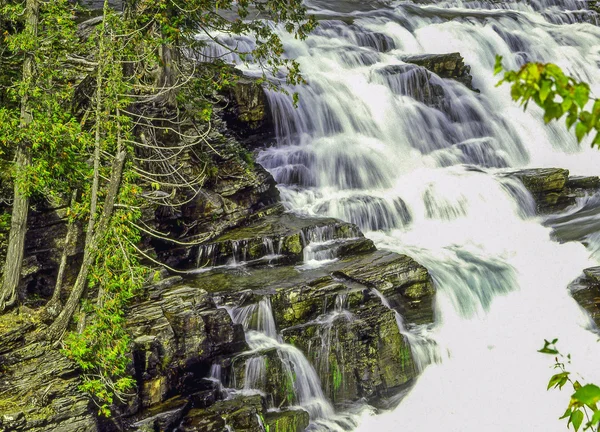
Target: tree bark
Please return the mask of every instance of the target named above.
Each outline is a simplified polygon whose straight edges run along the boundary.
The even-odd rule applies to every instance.
[[[74,238],[76,235],[77,227],[75,223],[69,220],[67,229],[67,233],[65,238],[65,242],[62,254],[53,295],[50,301],[46,304],[45,313],[49,318],[54,318],[59,314],[62,307],[61,296],[62,288],[64,281],[64,276],[66,269],[68,256],[72,249]],[[73,191],[70,205],[72,209],[76,202],[77,190]]]
[[[125,151],[121,151],[115,158],[113,164],[111,177],[109,181],[107,194],[100,217],[94,232],[86,241],[83,260],[78,276],[65,306],[58,317],[48,329],[46,336],[48,340],[56,340],[60,338],[66,329],[78,305],[87,285],[87,280],[90,269],[95,261],[99,244],[102,239],[106,234],[114,209],[115,202],[120,186],[122,179],[122,174],[126,153]]]
[[[18,299],[17,291],[20,281],[21,271],[24,253],[25,238],[29,208],[29,198],[15,178],[13,204],[10,230],[2,285],[0,289],[0,312],[15,305]],[[23,67],[23,79],[28,87],[21,99],[21,117],[20,121],[21,127],[25,127],[32,122],[32,115],[29,105],[29,92],[34,75],[34,52],[28,52],[25,57]],[[38,0],[27,0],[25,14],[26,23],[24,32],[31,37],[37,38],[39,15],[39,5]],[[29,151],[29,142],[22,141],[17,144],[15,160],[15,172],[20,173],[31,165]]]

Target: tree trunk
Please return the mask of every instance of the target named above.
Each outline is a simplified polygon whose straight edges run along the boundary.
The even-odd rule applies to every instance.
[[[67,233],[65,239],[65,243],[62,254],[53,295],[50,301],[45,305],[45,314],[50,318],[54,318],[59,314],[62,307],[61,296],[62,288],[64,281],[64,276],[66,269],[68,256],[73,248],[74,239],[76,235],[77,227],[75,223],[71,221],[68,222]],[[72,195],[70,207],[73,208],[76,202],[77,190],[75,190]]]
[[[94,233],[87,239],[85,247],[83,261],[76,281],[65,306],[58,317],[49,328],[46,335],[47,339],[52,340],[56,340],[60,338],[66,329],[78,305],[87,285],[87,280],[90,269],[95,261],[99,244],[102,239],[106,234],[113,211],[116,198],[118,193],[122,178],[122,173],[126,154],[124,150],[115,157],[113,164],[111,177],[108,186],[107,196],[104,202],[102,213],[97,224]]]
[[[167,44],[163,44],[160,48],[160,54],[161,68],[159,82],[159,87],[158,91],[163,94],[162,99],[166,105],[176,105],[176,98],[177,90],[175,87],[177,83],[178,77],[179,52],[174,46]]]
[[[29,198],[15,177],[13,207],[7,252],[2,285],[0,289],[0,312],[15,305],[18,299],[17,291],[20,280],[23,258],[29,206]],[[29,109],[29,92],[34,75],[34,52],[28,52],[25,57],[23,68],[23,81],[27,84],[27,88],[21,99],[21,127],[25,126],[32,122],[32,115]],[[39,19],[39,5],[38,0],[27,0],[25,14],[26,23],[24,33],[36,39]],[[18,174],[30,166],[29,143],[22,141],[17,144],[15,162],[15,170]]]

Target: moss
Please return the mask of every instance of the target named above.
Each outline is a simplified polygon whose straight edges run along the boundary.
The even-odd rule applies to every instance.
[[[334,356],[330,356],[330,371],[331,369],[333,388],[334,392],[337,392],[340,388],[342,384],[342,374],[339,368]]]
[[[265,429],[269,432],[302,432],[307,428],[310,420],[308,413],[306,411],[299,409],[291,410],[276,412],[270,412],[265,417]]]
[[[286,237],[283,242],[283,251],[294,255],[298,255],[302,253],[303,249],[301,238],[299,233]]]
[[[433,294],[433,288],[430,283],[426,282],[427,283],[417,283],[413,284],[406,288],[403,295],[411,299],[420,299],[426,296]]]

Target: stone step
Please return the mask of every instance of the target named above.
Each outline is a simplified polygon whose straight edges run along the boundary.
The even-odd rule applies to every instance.
[[[373,243],[365,237],[355,225],[330,218],[322,218],[298,216],[289,214],[267,216],[254,222],[249,225],[231,230],[209,242],[196,248],[194,260],[197,268],[215,266],[242,262],[260,264],[260,261],[287,263],[295,263],[303,260],[303,250],[310,244],[324,243],[321,250],[328,247],[332,249],[332,255],[339,249],[342,256],[359,253],[369,252],[375,249]]]

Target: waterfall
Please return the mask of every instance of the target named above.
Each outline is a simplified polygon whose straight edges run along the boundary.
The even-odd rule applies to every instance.
[[[594,93],[600,96],[600,30],[595,13],[582,10],[583,2],[569,1],[499,2],[469,1],[365,3],[315,0],[307,2],[322,18],[318,30],[302,42],[283,36],[287,54],[298,59],[310,85],[293,89],[301,96],[298,110],[280,93],[269,93],[279,144],[260,153],[259,160],[275,177],[288,207],[302,213],[338,217],[358,224],[379,247],[410,255],[429,269],[438,288],[435,325],[401,330],[409,336],[417,363],[423,358],[422,373],[415,386],[393,412],[364,419],[360,431],[427,431],[442,428],[449,431],[563,431],[565,426],[559,418],[569,401],[569,391],[545,391],[553,361],[536,352],[546,339],[558,337],[560,348],[574,358],[570,369],[583,375],[581,379],[600,382],[600,373],[594,365],[600,351],[588,317],[570,297],[566,286],[586,267],[597,263],[590,256],[598,242],[590,240],[590,250],[577,243],[558,244],[552,240],[550,229],[539,224],[531,197],[519,184],[496,175],[506,167],[565,167],[575,174],[598,174],[600,154],[585,142],[580,146],[561,123],[544,125],[539,108],[531,107],[525,112],[511,101],[507,86],[495,87],[498,78],[493,76],[494,56],[503,55],[506,67],[515,68],[527,61],[554,62],[579,79],[589,81]],[[443,79],[403,60],[412,54],[460,52],[469,66],[477,93],[452,80]]]
[[[554,236],[574,229],[568,216],[554,221],[554,230],[541,224],[531,196],[519,183],[498,175],[511,167],[563,167],[578,175],[598,174],[600,151],[589,148],[589,140],[579,145],[561,121],[545,125],[539,108],[530,105],[526,112],[512,101],[507,86],[495,87],[499,77],[492,76],[495,56],[502,55],[506,66],[513,70],[528,61],[553,62],[575,78],[589,82],[594,96],[600,96],[600,32],[597,13],[585,10],[586,2],[573,0],[489,1],[445,0],[361,2],[350,0],[307,0],[307,6],[320,17],[320,27],[303,42],[281,33],[287,55],[298,59],[309,85],[288,89],[299,93],[300,103],[296,110],[288,96],[270,91],[268,97],[277,133],[277,145],[262,151],[257,159],[276,179],[287,208],[303,214],[331,216],[355,223],[380,247],[409,255],[429,269],[437,287],[435,322],[433,326],[405,328],[399,316],[398,324],[410,342],[423,374],[395,410],[376,416],[366,415],[358,431],[432,431],[442,428],[448,432],[564,431],[564,421],[558,419],[568,405],[570,391],[545,391],[554,361],[537,352],[545,339],[558,338],[560,351],[571,354],[572,363],[567,366],[582,381],[600,383],[600,347],[590,319],[568,294],[567,286],[584,268],[598,264],[600,238],[596,232],[586,232],[586,244],[554,242]],[[440,77],[410,63],[410,57],[421,54],[459,52],[471,69],[473,91],[457,81]],[[267,324],[251,344],[281,346],[279,339],[266,336]],[[570,212],[583,212],[599,200],[586,196]],[[320,387],[309,378],[309,393],[320,396]],[[250,74],[256,73],[256,66],[239,66]],[[242,39],[244,46],[252,46],[252,41]]]

